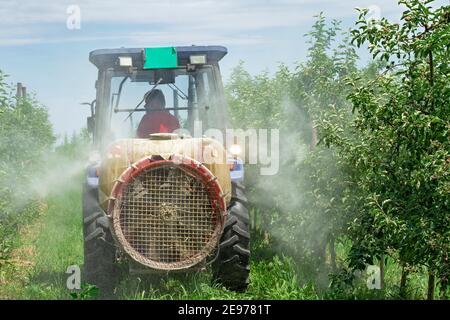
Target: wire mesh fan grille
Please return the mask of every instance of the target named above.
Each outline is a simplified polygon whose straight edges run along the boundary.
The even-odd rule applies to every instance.
[[[206,256],[209,252],[204,252],[207,245],[215,234],[217,222],[217,213],[212,203],[207,185],[200,179],[193,174],[179,167],[172,165],[165,165],[147,169],[142,172],[124,188],[120,209],[120,226],[125,239],[130,246],[140,255],[158,265],[168,264],[181,266],[190,264],[192,258],[201,255]]]

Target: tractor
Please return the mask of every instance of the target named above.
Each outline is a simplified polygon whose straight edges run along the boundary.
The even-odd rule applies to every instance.
[[[84,280],[98,287],[101,292],[113,292],[125,267],[126,273],[137,274],[150,273],[163,275],[168,273],[210,270],[213,282],[233,291],[243,291],[248,287],[250,254],[249,217],[243,183],[244,171],[243,162],[239,156],[240,148],[232,142],[226,144],[215,136],[227,130],[227,109],[219,62],[228,52],[223,46],[181,46],[174,47],[102,49],[90,52],[90,60],[98,70],[98,78],[95,83],[96,99],[90,104],[91,114],[87,119],[87,127],[92,137],[92,148],[83,186]],[[167,102],[164,111],[177,118],[180,127],[174,132],[156,132],[140,138],[136,133],[138,123],[145,113],[151,115],[152,111],[143,107],[146,98],[156,90],[162,92]],[[216,135],[206,135],[207,130],[212,128]]]

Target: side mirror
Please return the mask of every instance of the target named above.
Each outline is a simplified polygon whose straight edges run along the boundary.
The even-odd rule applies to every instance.
[[[80,104],[82,105],[86,105],[90,107],[91,114],[92,115],[87,118],[87,129],[90,134],[93,134],[95,129],[95,108],[96,100],[91,101],[93,102],[85,102]]]
[[[88,118],[87,116],[87,129],[89,133],[93,134],[95,125],[95,120],[93,116],[89,116]]]
[[[89,103],[89,102],[80,103],[80,105],[85,105],[90,107],[91,115],[91,117],[94,117],[95,111],[96,100],[93,100],[93,101]]]

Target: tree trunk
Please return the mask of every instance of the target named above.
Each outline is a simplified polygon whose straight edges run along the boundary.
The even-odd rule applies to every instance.
[[[449,257],[448,253],[449,252],[445,253],[442,260],[443,266],[445,266],[444,271],[441,271],[439,275],[440,279],[440,299],[443,300],[447,300],[448,298],[447,294],[447,290],[449,286],[450,268]]]
[[[440,276],[440,299],[442,300],[446,300],[448,299],[447,295],[448,281],[448,275],[449,274],[445,273]]]
[[[432,300],[434,299],[435,283],[435,275],[430,270],[429,272],[428,279],[428,283],[427,298],[428,300]]]
[[[406,298],[406,292],[407,280],[408,272],[403,264],[401,277],[400,284],[400,295],[402,298]]]
[[[311,137],[311,141],[310,150],[314,150],[318,142],[318,137],[317,128],[315,128],[313,123],[311,123],[312,127],[312,131],[311,132],[312,136]]]
[[[337,271],[336,257],[335,246],[335,240],[333,236],[330,236],[329,244],[330,254],[331,263],[332,271],[335,272]]]
[[[252,209],[253,215],[253,230],[256,234],[257,228],[258,230],[257,225],[257,215],[259,212],[259,210],[258,209],[254,209],[253,211]]]
[[[384,283],[385,273],[385,258],[384,254],[381,254],[380,257],[380,289],[384,289],[385,287]]]
[[[323,239],[323,241],[318,242],[317,245],[317,273],[318,271],[317,278],[317,284],[320,291],[325,290],[327,287],[329,283],[329,271],[328,266],[326,262],[326,248],[328,243],[327,239]]]

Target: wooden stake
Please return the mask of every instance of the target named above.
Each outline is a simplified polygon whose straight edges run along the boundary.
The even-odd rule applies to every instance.
[[[23,93],[22,85],[23,84],[19,82],[20,83],[17,83],[16,99],[17,98],[21,98]]]

